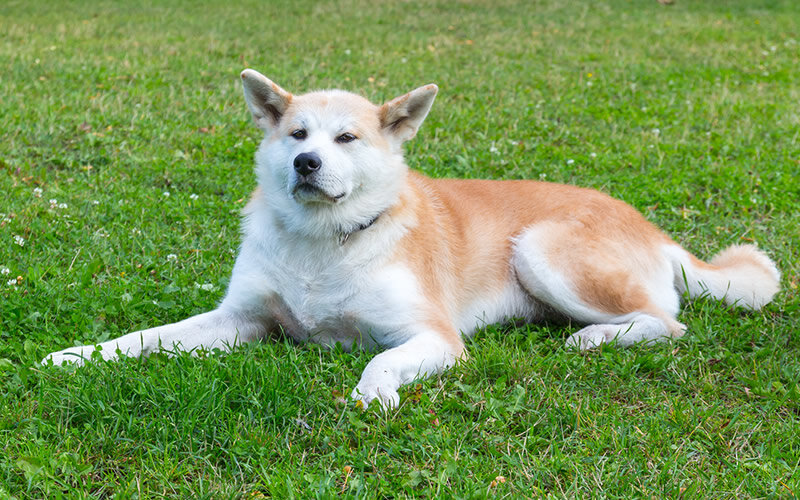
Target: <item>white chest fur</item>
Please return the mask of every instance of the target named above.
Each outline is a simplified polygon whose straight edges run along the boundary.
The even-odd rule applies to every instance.
[[[339,341],[347,350],[357,343],[366,347],[388,347],[400,344],[409,336],[410,327],[419,319],[414,316],[422,299],[415,277],[407,268],[388,262],[389,249],[377,242],[386,242],[392,228],[370,227],[371,234],[356,234],[343,245],[336,241],[322,242],[280,234],[278,229],[257,215],[247,223],[245,238],[233,272],[230,286],[222,307],[237,310],[256,311],[275,319],[286,334],[301,342],[311,341],[331,346]]]

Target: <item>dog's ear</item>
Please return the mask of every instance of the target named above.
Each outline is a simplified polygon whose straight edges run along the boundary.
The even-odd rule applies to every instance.
[[[382,105],[379,110],[380,123],[383,129],[396,138],[402,143],[413,138],[430,110],[439,88],[434,84],[429,84],[398,97]]]
[[[275,127],[281,118],[292,99],[292,94],[286,91],[257,71],[250,69],[245,69],[241,74],[244,96],[255,123],[258,127],[266,132]]]

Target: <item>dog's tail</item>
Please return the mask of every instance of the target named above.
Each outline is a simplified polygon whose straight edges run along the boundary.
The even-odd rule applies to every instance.
[[[763,252],[753,245],[733,245],[718,253],[707,264],[679,247],[672,247],[669,252],[674,272],[676,288],[682,293],[687,292],[691,298],[707,295],[731,305],[756,310],[769,303],[779,290],[780,274],[774,262]]]

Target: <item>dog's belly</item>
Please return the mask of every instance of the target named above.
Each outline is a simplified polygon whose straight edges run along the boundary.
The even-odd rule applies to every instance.
[[[499,323],[514,319],[532,322],[540,318],[542,314],[541,306],[526,293],[516,280],[507,283],[503,289],[495,293],[486,293],[476,297],[460,310],[456,326],[463,335],[469,336],[476,330],[495,323]]]

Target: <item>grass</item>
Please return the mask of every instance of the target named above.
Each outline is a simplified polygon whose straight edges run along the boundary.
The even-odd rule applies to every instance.
[[[484,497],[585,496],[788,497],[800,495],[800,340],[799,336],[800,160],[800,5],[790,0],[693,2],[551,1],[309,2],[55,2],[13,0],[0,6],[0,190],[0,272],[0,382],[0,497],[298,497]],[[675,343],[625,349],[605,347],[580,355],[562,344],[575,327],[489,325],[469,341],[470,360],[438,377],[403,389],[401,408],[389,414],[358,410],[346,397],[370,357],[277,340],[242,347],[230,354],[129,359],[77,369],[40,368],[37,361],[51,351],[173,321],[210,309],[223,295],[237,247],[239,211],[253,186],[252,159],[259,137],[246,111],[236,75],[249,65],[293,91],[342,86],[380,102],[431,81],[441,85],[440,95],[418,138],[407,146],[409,165],[433,176],[543,179],[595,187],[627,201],[702,258],[732,243],[755,242],[773,256],[783,274],[781,295],[760,313],[744,313],[704,299],[687,304],[681,316],[690,333]]]

